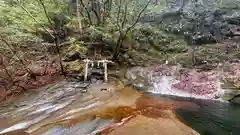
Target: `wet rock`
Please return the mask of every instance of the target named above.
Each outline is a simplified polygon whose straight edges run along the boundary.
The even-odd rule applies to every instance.
[[[88,75],[92,82],[95,82],[99,80],[104,80],[104,73],[103,69],[93,69],[89,70],[89,75]]]
[[[238,104],[240,104],[240,95],[238,95],[236,96],[230,100],[230,102]]]
[[[148,92],[157,93],[165,95],[170,95],[186,97],[198,98],[215,99],[221,99],[226,95],[225,90],[226,89],[221,87],[221,83],[218,72],[213,70],[207,71],[198,71],[193,69],[183,68],[176,66],[160,65],[156,66],[143,68],[140,67],[131,69],[127,73],[127,77],[133,84],[136,88],[141,89]],[[229,100],[228,98],[224,100]]]
[[[36,65],[29,65],[28,68],[34,73],[32,74],[38,75],[42,75],[44,72],[44,68],[40,66],[35,64]]]
[[[127,71],[126,73],[126,77],[133,85],[135,87],[140,90],[145,90],[150,89],[148,88],[152,86],[152,84],[149,80],[151,76],[149,75],[151,75],[150,72],[147,72],[142,69],[144,68],[139,67],[138,68],[134,68]]]
[[[25,129],[19,129],[21,130],[17,130],[10,132],[3,134],[5,135],[31,135],[24,130]]]
[[[181,123],[181,122],[173,120],[174,119],[167,119],[163,118],[157,119],[153,119],[142,116],[137,116],[122,126],[117,128],[111,132],[109,133],[101,133],[104,135],[120,135],[124,134],[129,135],[129,134],[142,135],[171,135],[175,134],[194,135],[198,135],[198,133],[190,128]],[[166,130],[166,128],[170,129],[172,130]],[[177,127],[176,125],[177,123]]]

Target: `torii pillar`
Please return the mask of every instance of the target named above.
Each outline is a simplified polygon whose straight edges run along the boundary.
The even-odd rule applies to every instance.
[[[88,68],[90,62],[92,66],[93,63],[94,62],[88,59],[85,59],[83,60],[84,64],[84,81],[87,81],[88,73]]]

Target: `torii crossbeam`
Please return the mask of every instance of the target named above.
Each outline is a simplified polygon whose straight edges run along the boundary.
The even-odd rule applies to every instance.
[[[102,64],[104,68],[104,81],[107,82],[108,80],[108,79],[107,64],[109,63],[113,63],[113,62],[106,59],[93,61],[88,59],[85,59],[83,60],[84,64],[84,81],[87,81],[89,67],[89,63],[91,67],[94,67],[95,62],[97,65],[97,67],[100,67],[100,64]]]

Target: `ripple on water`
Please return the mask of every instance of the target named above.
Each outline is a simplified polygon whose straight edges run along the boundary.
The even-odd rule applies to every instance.
[[[63,108],[72,103],[73,101],[73,99],[71,99],[71,100],[63,102],[64,103],[54,104],[46,104],[40,105],[40,106],[36,108],[38,109],[34,111],[28,114],[28,115],[32,115],[44,112],[47,114],[48,114]]]
[[[1,131],[0,130],[0,134],[4,134],[9,132],[21,129],[23,129],[27,128],[32,125],[37,123],[46,118],[50,116],[48,115],[41,115],[41,116],[29,121],[25,121],[14,125],[8,128],[4,129]]]
[[[69,127],[57,126],[42,134],[43,135],[77,135],[75,134],[82,135],[86,135],[94,133],[104,128],[104,127],[113,123],[113,120],[112,120],[97,118],[97,119],[90,121],[88,121],[84,123],[77,124],[73,126]]]
[[[97,102],[90,104],[84,107],[71,110],[65,113],[67,114],[65,115],[72,114],[86,110],[101,104],[101,102]]]
[[[56,111],[65,107],[71,103],[72,103],[73,99],[72,100],[66,101],[62,103],[57,104],[53,105],[55,104],[45,104],[38,106],[37,110],[34,111],[29,113],[28,116],[41,113],[40,117],[38,117],[32,120],[28,121],[21,122],[12,126],[1,131],[0,130],[0,134],[2,134],[13,131],[21,129],[23,129],[27,128],[32,125],[37,123],[46,118],[50,116],[51,113]],[[26,110],[24,111],[29,111],[30,110]],[[26,113],[28,112],[24,112]]]

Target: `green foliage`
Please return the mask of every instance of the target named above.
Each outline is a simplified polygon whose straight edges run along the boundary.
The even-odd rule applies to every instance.
[[[0,33],[5,34],[11,37],[15,40],[20,40],[25,37],[31,38],[35,37],[31,34],[34,33],[38,27],[41,27],[33,19],[22,9],[20,5],[21,5],[27,9],[33,16],[37,20],[42,24],[46,24],[47,23],[47,19],[45,15],[42,7],[38,0],[2,0],[0,3]],[[47,12],[54,12],[52,13],[62,12],[62,11],[66,5],[64,4],[65,2],[64,1],[52,0],[44,0],[45,5],[49,11]]]
[[[86,54],[87,50],[87,48],[85,47],[83,47],[84,42],[82,40],[81,42],[77,42],[77,43],[72,45],[68,48],[68,52],[75,52],[73,53],[77,52],[81,54]]]
[[[186,42],[182,39],[181,39],[174,35],[166,33],[157,28],[150,25],[139,25],[133,30],[135,39],[139,39],[138,40],[140,43],[145,45],[146,46],[142,46],[143,51],[149,51],[148,47],[149,48],[153,48],[157,51],[165,53],[181,53],[185,51],[186,51]]]

